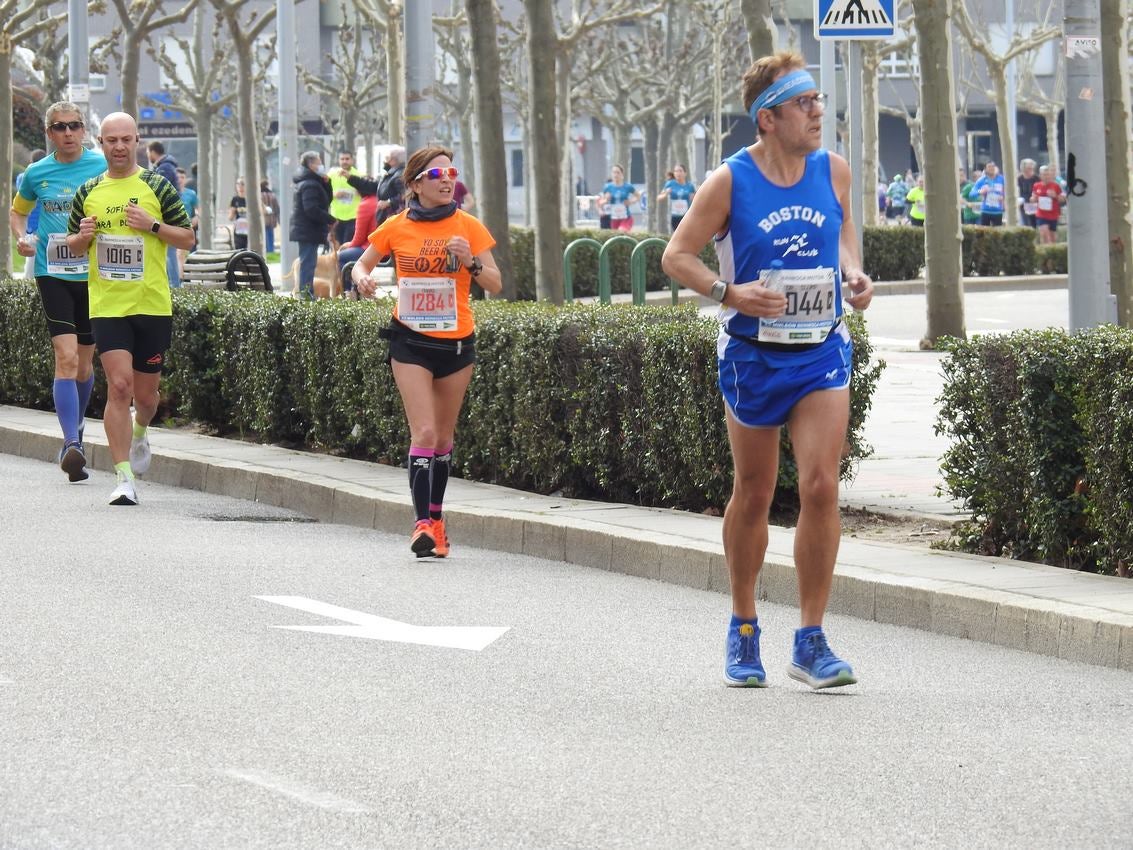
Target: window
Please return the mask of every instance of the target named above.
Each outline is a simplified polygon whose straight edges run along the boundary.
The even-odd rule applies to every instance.
[[[524,167],[523,150],[519,148],[513,148],[511,152],[511,185],[514,187],[522,187],[524,184]]]

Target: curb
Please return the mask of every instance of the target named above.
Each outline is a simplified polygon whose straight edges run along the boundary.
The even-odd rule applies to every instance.
[[[1133,671],[1133,582],[996,558],[984,558],[843,538],[828,609],[835,613],[969,639],[1073,661]],[[725,594],[729,591],[728,571],[720,540],[720,519],[677,511],[553,498],[453,478],[446,512],[449,527],[463,545],[528,555]],[[315,519],[399,534],[408,530],[409,504],[402,470],[375,464],[154,428],[153,465],[143,480],[292,509]],[[0,452],[50,462],[58,453],[59,439],[53,415],[0,406]],[[797,607],[792,529],[772,527],[757,596],[762,601]],[[88,433],[88,467],[109,472],[113,469],[105,441]]]

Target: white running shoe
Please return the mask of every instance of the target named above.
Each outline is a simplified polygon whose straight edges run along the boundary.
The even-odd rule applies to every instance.
[[[139,502],[134,481],[120,477],[117,486],[111,495],[109,505],[122,505],[135,506]]]
[[[136,475],[144,475],[148,470],[151,464],[152,454],[148,438],[148,433],[139,438],[132,438],[129,454],[129,460],[132,472]]]

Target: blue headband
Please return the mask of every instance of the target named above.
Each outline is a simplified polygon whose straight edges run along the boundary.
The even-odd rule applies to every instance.
[[[779,105],[804,92],[817,88],[815,80],[806,70],[798,69],[778,79],[758,96],[751,106],[749,112],[753,122],[758,124],[757,114],[760,110]]]

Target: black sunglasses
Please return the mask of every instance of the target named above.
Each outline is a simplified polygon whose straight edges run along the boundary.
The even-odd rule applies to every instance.
[[[48,129],[58,132],[62,132],[66,130],[77,131],[84,128],[84,123],[81,121],[71,121],[69,122],[55,122],[48,125]]]

